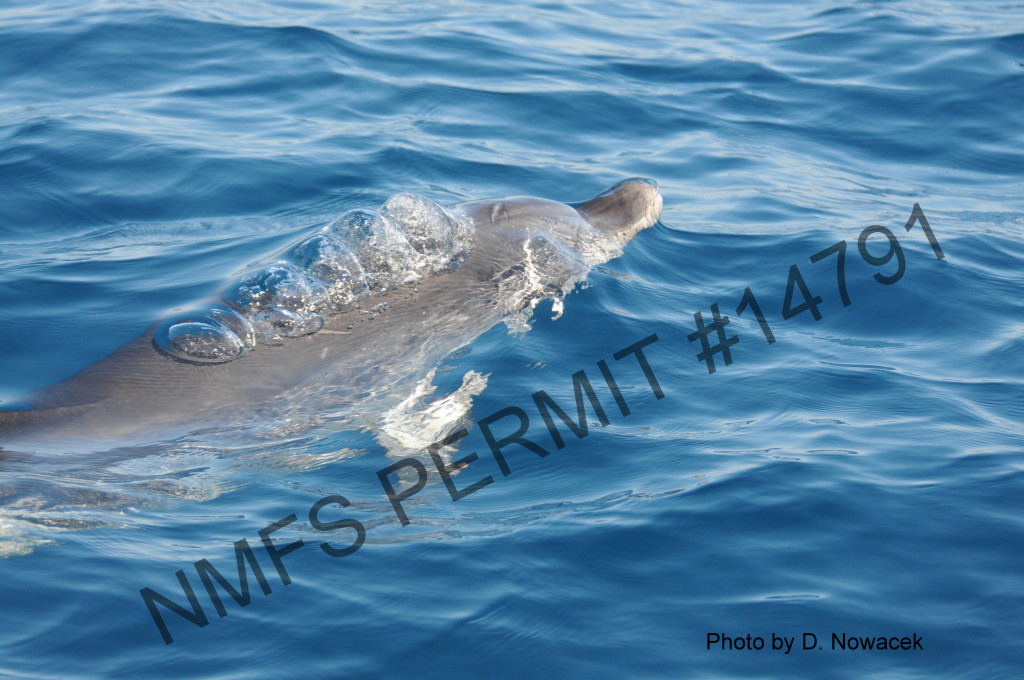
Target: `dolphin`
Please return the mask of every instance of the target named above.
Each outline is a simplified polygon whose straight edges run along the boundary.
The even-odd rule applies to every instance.
[[[663,201],[654,180],[635,178],[620,182],[588,200],[572,204],[521,196],[467,202],[437,213],[461,229],[462,247],[442,254],[420,274],[392,266],[396,250],[386,238],[373,250],[350,228],[350,242],[363,270],[357,303],[334,305],[334,313],[305,316],[316,320],[314,326],[266,344],[247,342],[240,356],[221,356],[192,345],[168,345],[167,324],[154,324],[142,335],[69,378],[18,399],[27,409],[0,411],[0,448],[26,450],[157,441],[208,428],[234,427],[243,432],[262,423],[313,422],[359,411],[362,403],[396,393],[401,394],[454,351],[466,345],[498,323],[524,323],[539,299],[554,298],[557,312],[563,295],[584,278],[588,268],[618,256],[627,242],[659,219]],[[436,205],[418,196],[405,218],[404,252],[423,259],[444,250],[444,242],[427,228]],[[256,280],[251,276],[233,287],[232,305],[203,318],[232,339],[252,332],[253,324],[234,334],[223,328],[239,329],[240,310],[266,315],[246,286]],[[385,286],[375,279],[390,267],[400,274]],[[239,290],[250,296],[239,303]]]

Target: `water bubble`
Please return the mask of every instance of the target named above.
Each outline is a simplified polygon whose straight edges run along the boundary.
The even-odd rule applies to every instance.
[[[383,292],[402,284],[418,281],[421,277],[420,266],[422,259],[413,248],[404,234],[393,222],[376,211],[358,209],[346,212],[323,229],[325,233],[332,235],[346,243],[354,251],[365,274],[366,283],[372,291]]]
[[[249,272],[241,276],[225,290],[223,297],[231,305],[251,315],[258,311],[273,308],[277,308],[301,312],[316,312],[328,306],[329,296],[323,284],[307,277],[295,266],[285,263],[274,263]]]
[[[317,332],[323,328],[324,322],[323,317],[318,314],[308,313],[301,313],[286,309],[278,308],[267,308],[259,311],[252,316],[253,325],[256,329],[258,341],[262,344],[274,346],[283,344],[285,339],[309,335]]]
[[[202,313],[177,316],[162,323],[154,333],[154,341],[161,350],[177,358],[202,363],[220,363],[235,359],[254,346],[254,336],[252,327],[247,320],[227,309],[215,308]]]
[[[286,257],[303,271],[307,277],[319,282],[325,286],[330,302],[336,311],[342,311],[351,308],[365,300],[368,294],[364,271],[357,258],[345,244],[328,233],[322,233],[305,240],[287,251]]]
[[[353,209],[344,213],[326,226],[324,230],[345,241],[356,244],[371,240],[380,228],[378,224],[381,219],[380,213],[374,210],[360,209]]]
[[[225,306],[215,306],[208,310],[207,315],[210,319],[233,332],[240,342],[244,350],[250,350],[254,348],[256,343],[256,332],[250,320],[236,311]]]
[[[391,196],[381,208],[381,214],[392,222],[400,225],[410,244],[420,253],[429,255],[449,249],[449,236],[454,229],[454,222],[436,203],[418,194],[405,192]]]
[[[162,351],[179,359],[207,363],[230,361],[259,345],[281,345],[289,338],[313,334],[324,328],[324,316],[361,308],[372,293],[383,293],[404,284],[417,285],[425,276],[455,268],[466,257],[472,244],[472,222],[461,213],[450,211],[420,195],[405,193],[392,196],[379,210],[349,210],[315,234],[285,249],[279,260],[248,270],[226,286],[219,303],[200,311],[178,315],[158,325],[153,340]],[[379,301],[364,313],[372,320],[387,309],[387,302]]]
[[[455,268],[467,254],[471,244],[469,238],[473,229],[470,222],[462,216],[450,212],[435,202],[419,194],[404,192],[391,196],[381,208],[380,214],[389,221],[399,226],[410,244],[422,257],[428,273],[434,273]]]

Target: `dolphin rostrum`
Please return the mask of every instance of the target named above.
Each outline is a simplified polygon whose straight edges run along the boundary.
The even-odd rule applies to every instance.
[[[622,181],[586,202],[570,204],[527,196],[462,203],[449,211],[415,194],[397,194],[376,211],[350,211],[315,235],[276,255],[277,259],[247,272],[226,287],[221,299],[199,312],[179,315],[154,326],[107,357],[63,381],[24,396],[27,410],[0,411],[0,448],[30,450],[105,442],[150,441],[227,424],[242,431],[259,423],[327,419],[374,398],[405,392],[446,356],[500,322],[525,324],[538,299],[555,298],[555,308],[591,266],[613,259],[634,235],[658,221],[663,201],[654,182],[643,178]]]

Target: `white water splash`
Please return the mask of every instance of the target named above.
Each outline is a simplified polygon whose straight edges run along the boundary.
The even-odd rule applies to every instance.
[[[378,443],[385,447],[390,457],[403,457],[423,454],[429,446],[468,424],[473,397],[477,396],[486,388],[489,376],[471,370],[464,375],[461,386],[449,395],[439,398],[432,398],[436,388],[432,383],[437,369],[432,369],[426,377],[418,382],[412,393],[406,399],[384,413],[379,431],[376,436]],[[445,448],[439,452],[445,457]]]

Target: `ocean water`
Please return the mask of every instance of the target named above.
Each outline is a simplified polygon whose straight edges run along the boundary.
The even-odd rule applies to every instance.
[[[578,202],[629,176],[654,178],[665,201],[661,219],[559,302],[540,301],[527,327],[497,324],[425,370],[417,397],[393,393],[387,409],[368,406],[363,424],[290,429],[285,422],[227,443],[203,434],[120,447],[0,452],[0,674],[14,678],[1018,678],[1024,665],[1024,301],[1024,4],[1007,2],[614,3],[375,3],[14,0],[0,6],[0,406],[18,409],[20,395],[69,377],[145,331],[153,321],[205,299],[246,266],[354,208],[375,208],[396,192],[415,191],[443,205],[515,194]],[[608,424],[603,426],[582,391],[589,427],[583,438],[555,419],[565,447],[556,448],[532,396],[542,390],[575,417],[574,374],[591,379]],[[451,457],[479,456],[450,480],[462,491],[490,476],[492,482],[455,502],[423,447],[459,417],[475,423]],[[551,455],[509,444],[504,476],[478,424],[512,406],[530,415],[528,437]],[[402,504],[410,523],[401,524],[377,473],[409,456],[423,462],[428,482]],[[327,554],[353,543],[353,524],[319,531],[309,510],[336,495],[351,503],[320,509],[319,522],[357,519],[366,540],[345,557]],[[197,561],[240,590],[237,563],[248,573],[246,607],[208,574],[225,616],[202,584]],[[835,638],[918,638],[919,649],[841,649]],[[160,594],[180,609],[154,604],[170,645],[146,605],[145,592]],[[627,416],[602,377],[601,361],[617,381]],[[389,480],[409,490],[417,479],[409,465]],[[261,570],[262,583],[237,545],[244,538]],[[493,427],[500,436],[514,434],[515,417]],[[179,571],[206,619],[192,610]]]

